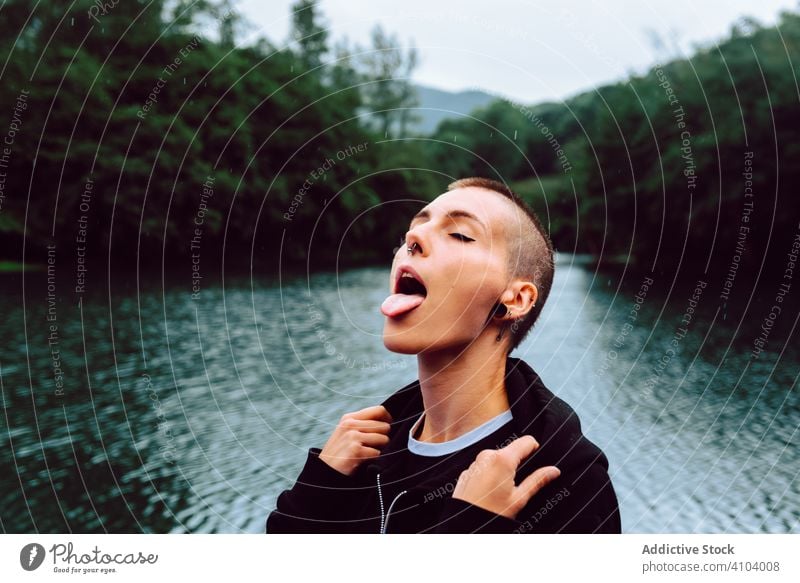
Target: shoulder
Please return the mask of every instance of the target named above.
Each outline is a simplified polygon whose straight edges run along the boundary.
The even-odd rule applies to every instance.
[[[562,464],[581,467],[592,465],[600,466],[604,470],[608,470],[608,462],[607,458],[601,449],[583,433],[581,420],[575,410],[563,400],[558,397],[553,396],[544,409],[543,429],[540,443],[542,448],[547,448],[552,456],[558,456]]]
[[[509,396],[514,404],[515,424],[520,435],[531,434],[541,445],[535,455],[538,465],[557,465],[562,471],[573,469],[582,470],[592,466],[597,466],[593,471],[608,470],[608,461],[604,453],[597,445],[584,435],[581,421],[576,411],[564,400],[553,393],[545,384],[537,373],[525,362],[517,359],[515,363],[515,371],[508,386]]]
[[[536,494],[520,517],[524,527],[520,532],[605,533],[621,533],[621,524],[617,497],[608,472],[609,464],[605,453],[592,441],[584,435],[578,414],[568,403],[548,391],[539,393],[542,399],[540,413],[531,424],[531,433],[540,444],[539,449],[519,468],[523,476],[542,466],[555,465],[561,470],[561,476]]]

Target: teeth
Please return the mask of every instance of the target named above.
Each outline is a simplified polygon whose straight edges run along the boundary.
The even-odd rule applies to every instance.
[[[397,281],[396,286],[396,292],[400,291],[401,286],[400,281],[402,279],[411,279],[419,283],[420,287],[422,284],[412,273],[407,271],[402,271]],[[408,287],[404,283],[403,286]],[[416,289],[415,287],[411,289]]]

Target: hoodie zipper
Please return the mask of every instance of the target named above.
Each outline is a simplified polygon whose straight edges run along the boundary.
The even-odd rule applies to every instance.
[[[386,534],[387,531],[390,514],[395,504],[401,496],[407,493],[406,489],[397,494],[390,504],[385,514],[384,513],[384,504],[380,479],[380,473],[378,473],[376,478],[377,482],[378,495],[381,515],[380,534]]]

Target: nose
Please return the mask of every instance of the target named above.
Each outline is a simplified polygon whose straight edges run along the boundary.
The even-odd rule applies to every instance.
[[[411,256],[418,254],[424,256],[428,254],[429,249],[429,245],[427,240],[421,232],[418,227],[412,228],[414,229],[409,230],[406,236],[406,247],[404,250]],[[409,253],[408,249],[412,249]]]

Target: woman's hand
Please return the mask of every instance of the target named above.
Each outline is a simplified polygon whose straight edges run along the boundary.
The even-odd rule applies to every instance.
[[[370,407],[343,415],[334,431],[319,454],[319,458],[327,464],[341,473],[350,476],[364,460],[376,457],[380,454],[380,449],[389,442],[389,436],[391,417],[389,412],[381,405]]]
[[[560,475],[560,470],[554,466],[546,466],[538,469],[528,476],[517,486],[514,481],[518,465],[539,447],[538,442],[528,434],[515,440],[505,447],[498,449],[481,451],[468,469],[461,473],[452,496],[493,512],[513,519],[536,493]]]

